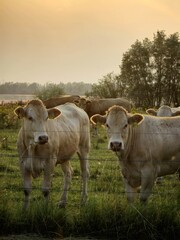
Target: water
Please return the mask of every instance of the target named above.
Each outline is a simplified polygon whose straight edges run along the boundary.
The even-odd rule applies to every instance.
[[[35,98],[35,95],[15,94],[0,94],[0,103],[2,102],[6,103],[10,102],[25,101],[30,100]]]

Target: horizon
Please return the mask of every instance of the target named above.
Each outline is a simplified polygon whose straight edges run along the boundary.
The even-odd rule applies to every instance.
[[[96,83],[109,73],[113,72],[116,74],[120,73],[119,65],[121,64],[123,54],[134,44],[136,40],[141,41],[146,38],[153,40],[153,35],[160,31],[165,31],[166,37],[179,31],[180,21],[179,8],[180,10],[180,1],[176,0],[172,1],[168,0],[129,0],[125,1],[119,0],[97,0],[95,4],[89,0],[31,0],[27,1],[21,0],[0,0],[1,5],[0,12],[0,32],[1,36],[0,43],[0,82],[26,82],[30,84],[34,82],[42,84],[53,83],[55,84],[73,82]]]

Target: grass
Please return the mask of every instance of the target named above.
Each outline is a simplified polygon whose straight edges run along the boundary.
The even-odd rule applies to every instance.
[[[180,239],[180,197],[179,182],[175,175],[166,177],[163,184],[154,186],[153,193],[147,206],[140,205],[138,201],[131,205],[127,203],[119,165],[115,155],[111,152],[107,150],[107,140],[103,129],[101,129],[100,137],[92,137],[92,146],[90,156],[90,177],[88,186],[89,192],[89,199],[85,206],[80,206],[80,190],[81,182],[79,161],[76,156],[71,161],[74,172],[67,207],[61,210],[56,206],[62,191],[63,180],[60,166],[56,167],[48,206],[45,205],[43,197],[41,193],[41,178],[33,180],[33,189],[31,199],[30,208],[25,212],[22,211],[23,199],[22,179],[21,178],[16,147],[17,130],[5,130],[0,132],[0,140],[5,137],[8,137],[8,145],[0,148],[1,153],[0,170],[0,235],[34,233],[48,237],[55,237],[61,238],[75,236],[85,237],[86,236],[103,238],[108,239],[134,239],[138,236],[138,239]]]

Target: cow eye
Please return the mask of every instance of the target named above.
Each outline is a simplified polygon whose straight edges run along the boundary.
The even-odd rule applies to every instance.
[[[28,120],[33,121],[33,119],[30,115],[30,117],[28,117]]]
[[[107,123],[105,124],[108,129],[109,127],[109,125]]]

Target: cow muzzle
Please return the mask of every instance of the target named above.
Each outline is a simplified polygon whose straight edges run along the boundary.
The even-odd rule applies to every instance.
[[[110,150],[111,150],[115,152],[117,152],[123,150],[122,146],[122,142],[121,142],[113,141],[115,142],[110,142]]]
[[[38,143],[40,144],[44,144],[48,142],[48,136],[46,135],[42,135],[38,137]]]

